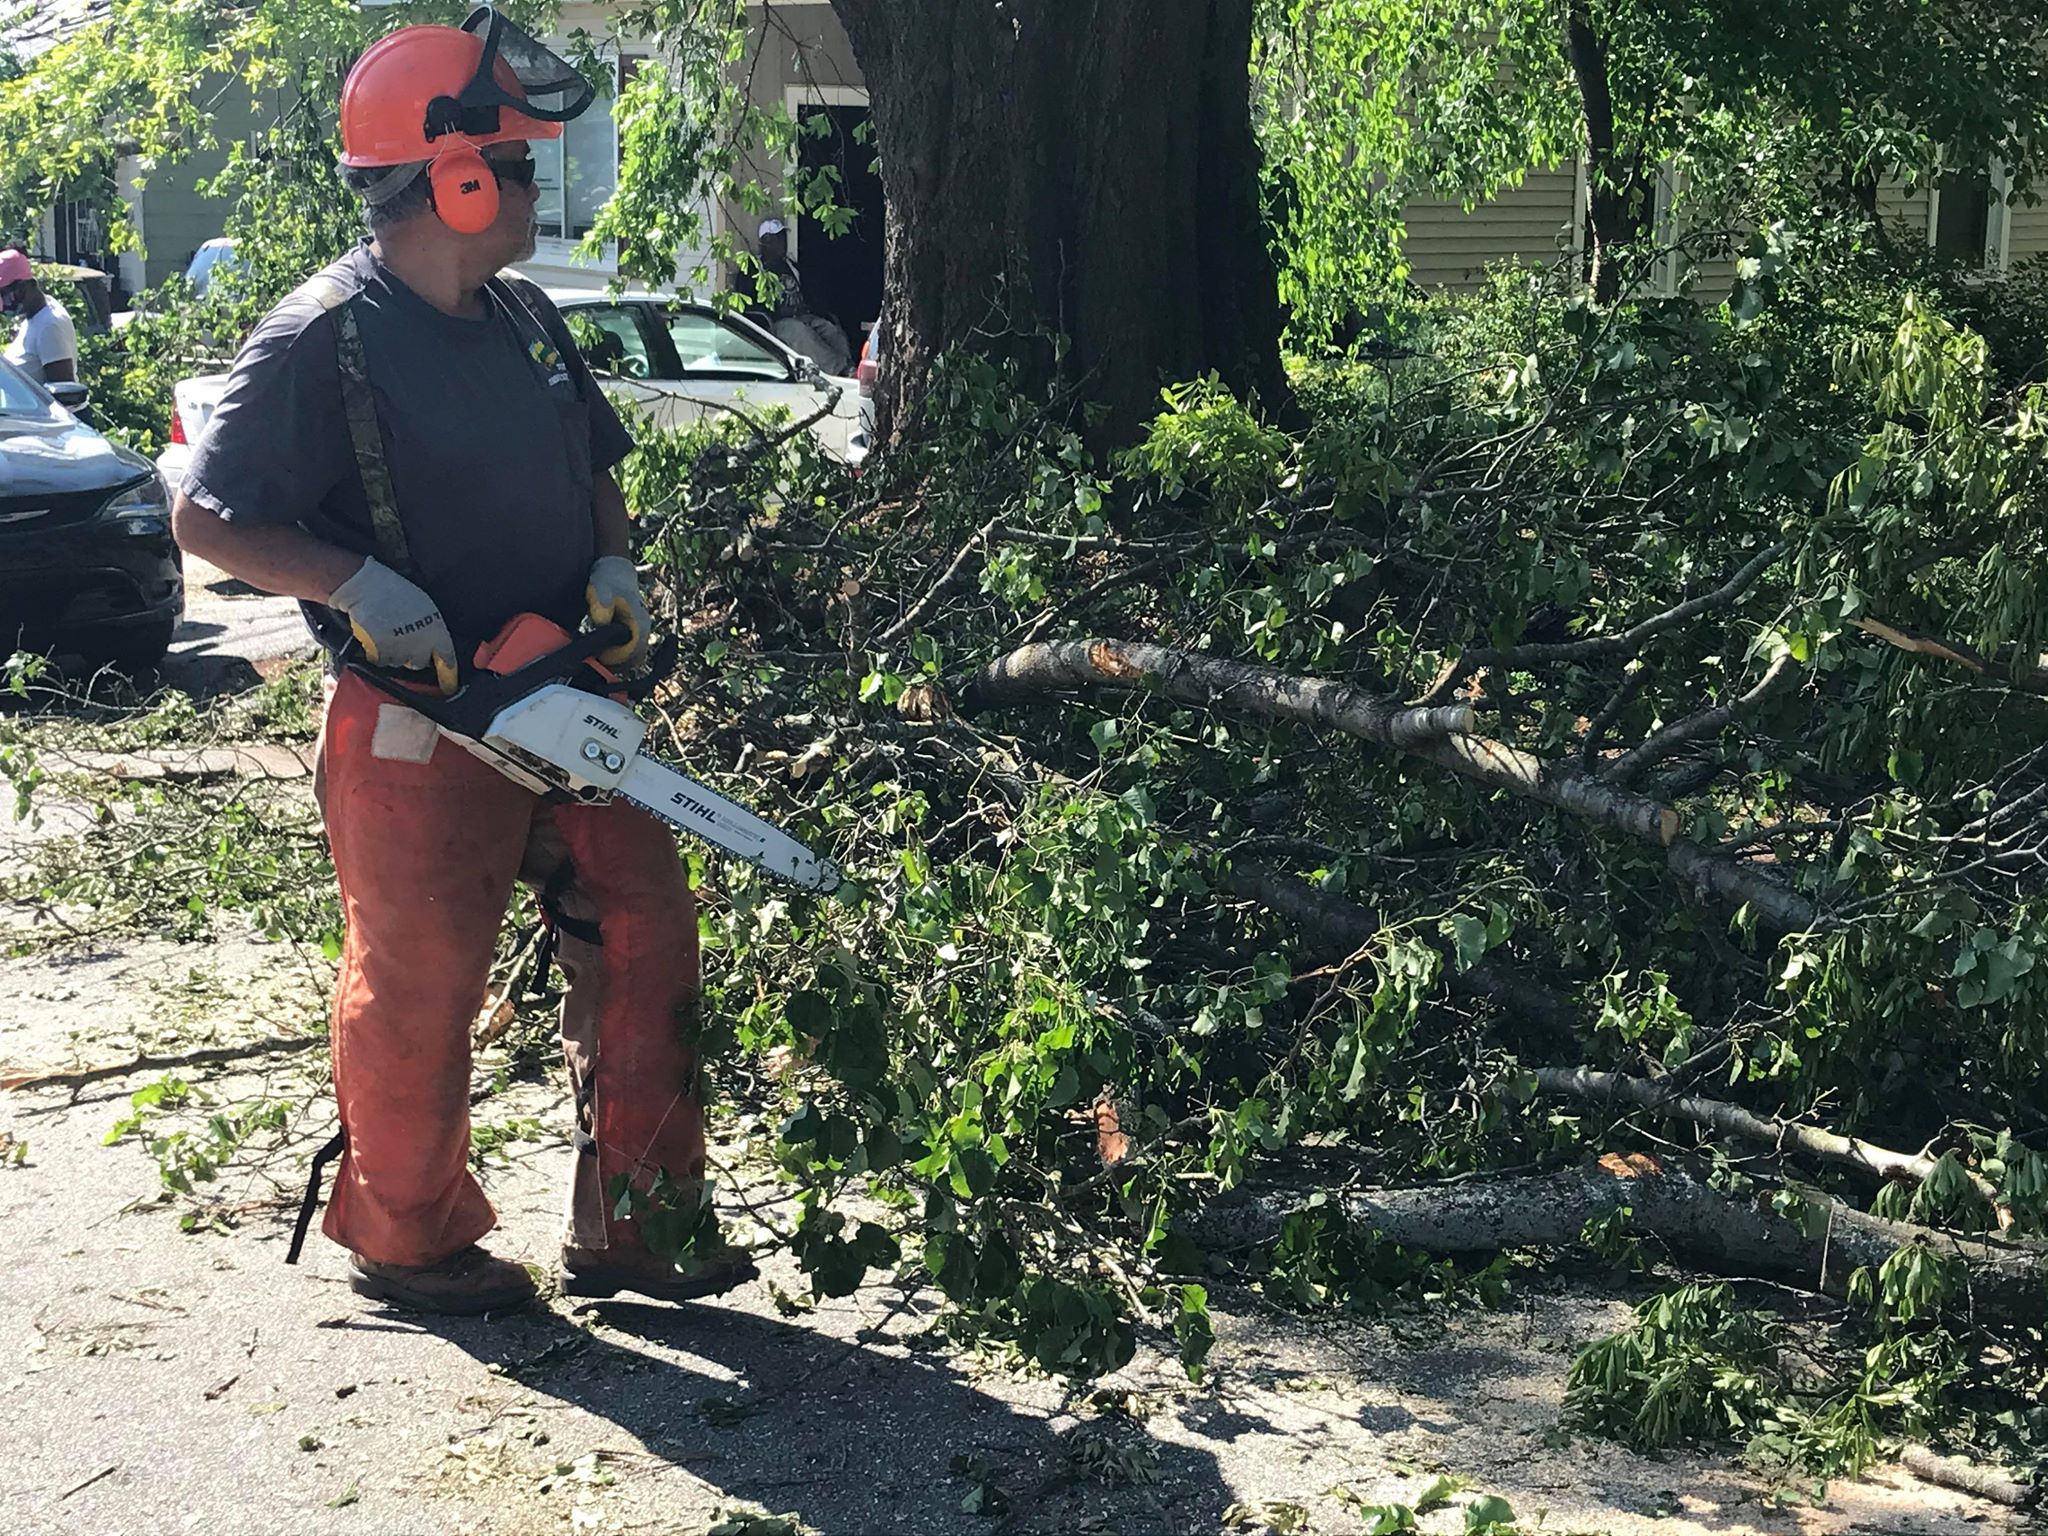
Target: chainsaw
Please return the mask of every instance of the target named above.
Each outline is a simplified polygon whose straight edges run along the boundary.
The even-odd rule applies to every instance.
[[[600,652],[627,642],[631,634],[623,624],[611,623],[572,637],[544,617],[525,613],[513,619],[497,637],[480,648],[455,693],[445,697],[396,675],[353,662],[349,669],[433,722],[444,736],[531,791],[593,805],[621,797],[684,833],[758,868],[772,878],[808,891],[829,895],[842,881],[838,866],[752,813],[643,751],[647,728],[625,696],[619,680],[596,660]],[[633,689],[645,693],[668,669],[659,658]],[[673,660],[673,640],[664,644],[662,656]]]

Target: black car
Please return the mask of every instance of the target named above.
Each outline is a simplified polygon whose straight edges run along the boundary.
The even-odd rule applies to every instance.
[[[162,659],[184,607],[184,583],[179,553],[171,536],[169,494],[151,462],[84,425],[65,405],[82,409],[86,391],[78,384],[39,385],[0,360],[0,657],[16,646],[80,654],[89,661],[142,671]]]

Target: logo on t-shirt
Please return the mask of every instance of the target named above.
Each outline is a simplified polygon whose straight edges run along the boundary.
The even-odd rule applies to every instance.
[[[530,357],[545,374],[547,386],[551,388],[569,382],[570,374],[558,350],[542,338],[535,338],[528,347]]]

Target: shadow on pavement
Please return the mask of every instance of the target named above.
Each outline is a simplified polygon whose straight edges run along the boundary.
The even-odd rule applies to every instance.
[[[260,685],[265,679],[256,666],[244,658],[211,652],[174,652],[162,664],[160,677],[163,684],[187,693],[196,704],[242,693]]]
[[[558,1313],[534,1314],[487,1323],[461,1319],[420,1319],[421,1325],[528,1388],[615,1423],[673,1468],[727,1496],[798,1514],[825,1536],[939,1536],[956,1532],[1113,1533],[1117,1536],[1178,1536],[1219,1531],[1231,1497],[1213,1455],[1183,1445],[1148,1442],[1159,1460],[1153,1485],[1109,1484],[1077,1477],[1045,1415],[1003,1404],[947,1369],[944,1354],[904,1356],[795,1325],[711,1305],[663,1306],[602,1302],[591,1309],[609,1327],[593,1333]],[[962,1456],[978,1460],[1008,1499],[1008,1511],[995,1520],[962,1510],[974,1484],[953,1469]],[[665,1357],[670,1353],[706,1362],[702,1372]],[[663,1352],[642,1352],[635,1339]]]

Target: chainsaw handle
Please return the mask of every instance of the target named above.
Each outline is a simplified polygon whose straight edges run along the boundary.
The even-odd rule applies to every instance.
[[[573,636],[568,644],[503,675],[465,665],[461,675],[465,679],[454,695],[442,696],[431,674],[395,672],[352,661],[347,668],[452,734],[474,740],[482,737],[502,709],[549,683],[568,682],[606,692],[603,682],[586,666],[603,651],[628,642],[632,632],[624,622],[613,621]]]
[[[619,684],[619,688],[631,701],[649,697],[655,689],[673,670],[678,657],[679,645],[675,633],[669,632],[655,645],[647,662],[640,672]]]

